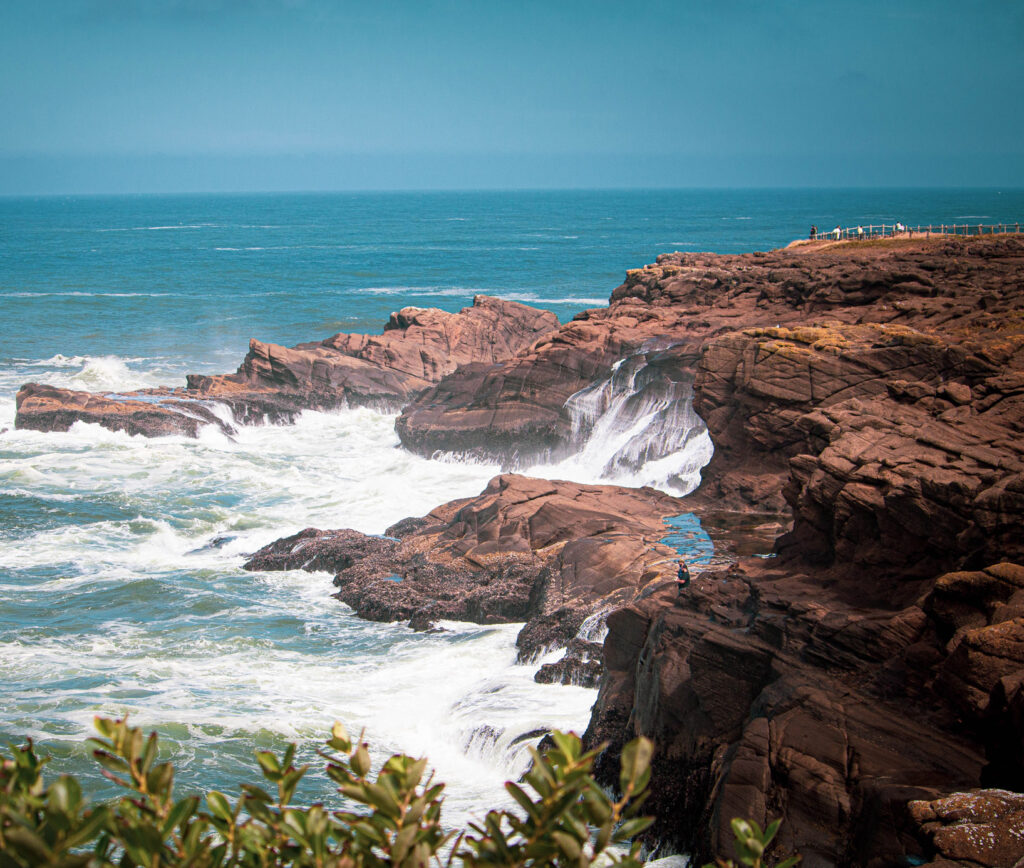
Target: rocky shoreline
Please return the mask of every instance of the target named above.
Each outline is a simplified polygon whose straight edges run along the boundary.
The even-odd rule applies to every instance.
[[[201,426],[214,425],[227,435],[233,433],[235,424],[251,425],[292,422],[304,410],[328,410],[348,406],[367,406],[395,410],[428,386],[463,365],[495,363],[509,357],[559,325],[553,313],[482,295],[474,297],[474,305],[457,313],[409,307],[392,314],[381,335],[337,334],[323,341],[306,343],[290,348],[251,339],[248,353],[235,374],[217,375],[189,374],[186,388],[145,389],[122,394],[81,392],[32,383],[22,386],[16,397],[16,428],[44,431],[66,431],[77,421],[93,423],[113,430],[151,437],[173,435],[196,437]],[[217,412],[218,405],[230,409],[231,422]]]
[[[256,553],[248,568],[325,570],[334,573],[339,596],[362,616],[432,630],[435,620],[527,621],[519,640],[523,662],[556,645],[570,649],[560,668],[542,670],[538,678],[601,685],[585,740],[610,743],[599,772],[613,784],[619,747],[638,733],[653,738],[659,750],[648,808],[659,818],[651,837],[704,858],[725,848],[730,817],[783,818],[782,845],[803,852],[805,866],[1012,865],[1024,856],[1019,820],[1024,771],[1024,242],[998,237],[799,247],[746,255],[670,254],[628,274],[607,308],[583,312],[566,325],[521,305],[481,299],[461,314],[402,310],[379,337],[344,335],[287,350],[255,342],[236,375],[189,378],[189,388],[97,397],[27,384],[18,395],[18,427],[63,431],[79,419],[141,434],[191,433],[204,423],[231,427],[208,402],[227,404],[241,424],[290,419],[300,411],[364,403],[404,408],[396,426],[405,447],[425,455],[450,451],[521,466],[539,457],[570,454],[627,372],[629,390],[618,394],[634,421],[650,418],[648,436],[627,442],[615,461],[657,461],[678,424],[672,409],[691,401],[715,447],[699,489],[681,500],[655,491],[499,476],[478,497],[455,501],[390,528],[385,537],[309,529]],[[768,559],[746,555],[742,543],[677,597],[661,518],[689,511],[723,527],[721,516],[789,515]],[[601,661],[587,620],[608,617]]]

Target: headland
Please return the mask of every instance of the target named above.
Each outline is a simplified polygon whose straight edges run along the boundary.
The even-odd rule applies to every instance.
[[[258,553],[257,564],[333,571],[341,597],[366,618],[406,620],[430,630],[433,617],[528,621],[519,643],[524,661],[551,644],[570,647],[565,667],[538,675],[600,685],[586,740],[610,743],[599,770],[612,784],[621,745],[641,733],[659,746],[649,809],[659,818],[651,836],[702,857],[722,850],[731,817],[784,818],[782,845],[803,852],[805,865],[1012,864],[1024,855],[1017,837],[1024,779],[1024,309],[1024,240],[1011,236],[806,245],[745,255],[669,254],[628,274],[606,308],[586,311],[562,326],[540,312],[511,311],[516,338],[493,343],[473,337],[465,359],[444,345],[454,364],[428,363],[410,325],[438,314],[401,312],[383,338],[341,336],[287,350],[254,348],[235,376],[191,378],[180,400],[224,401],[243,423],[285,419],[297,410],[384,398],[404,408],[397,427],[406,449],[489,457],[515,469],[538,457],[570,454],[587,432],[572,400],[591,389],[622,398],[664,427],[668,406],[690,399],[715,448],[698,489],[681,500],[650,489],[627,490],[499,476],[478,497],[453,502],[392,527],[384,540],[343,531],[306,531]],[[707,516],[786,516],[770,558],[734,553],[678,592],[671,581],[671,553],[658,546],[660,517],[684,512]],[[150,435],[168,431],[127,421],[171,396],[101,396],[120,405],[88,416],[90,398],[27,386],[19,394],[19,426],[59,429],[81,419]],[[655,457],[665,427],[625,451]],[[503,310],[488,322],[487,335],[506,325]]]

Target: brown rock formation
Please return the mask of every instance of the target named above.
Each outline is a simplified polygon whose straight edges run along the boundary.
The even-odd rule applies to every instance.
[[[1024,245],[998,240],[989,244],[943,243],[932,250],[927,279],[894,281],[894,260],[829,286],[824,280],[798,287],[802,306],[856,296],[861,303],[797,325],[747,328],[710,337],[703,346],[695,380],[695,401],[717,450],[700,489],[686,501],[692,509],[769,505],[782,494],[793,512],[793,530],[779,539],[773,561],[742,560],[726,574],[705,574],[680,604],[656,594],[610,616],[602,686],[587,738],[620,744],[636,733],[650,735],[661,748],[651,808],[659,818],[657,833],[705,856],[725,846],[731,816],[784,817],[783,842],[802,851],[807,865],[894,865],[941,856],[940,836],[922,838],[906,803],[984,784],[1019,787],[1024,780],[1024,616],[1020,591],[1024,558],[1022,353]],[[614,780],[614,749],[603,772]]]
[[[420,451],[447,449],[504,457],[564,449],[573,432],[566,402],[632,353],[673,383],[693,377],[694,405],[706,423],[716,451],[700,489],[685,502],[696,511],[791,508],[794,521],[771,562],[743,559],[726,573],[706,573],[680,603],[656,588],[609,617],[604,677],[587,738],[612,742],[601,770],[614,782],[616,748],[637,733],[653,737],[660,749],[649,806],[660,819],[654,833],[702,856],[722,851],[731,816],[784,817],[784,843],[803,851],[806,865],[889,865],[936,857],[935,844],[921,838],[906,803],[988,783],[1017,787],[1024,779],[1024,626],[1015,561],[1024,563],[1024,282],[1024,245],[1018,238],[913,242],[727,257],[673,254],[629,275],[607,310],[588,312],[504,364],[456,371],[407,407],[397,426],[404,443]]]
[[[487,623],[529,621],[519,640],[520,656],[525,662],[546,648],[569,645],[585,618],[596,610],[627,602],[653,580],[669,581],[674,575],[674,551],[657,542],[667,532],[661,518],[682,512],[681,501],[656,491],[539,480],[511,474],[494,478],[479,496],[443,504],[421,519],[407,519],[388,529],[386,538],[369,537],[353,531],[305,531],[264,548],[245,565],[248,570],[288,569],[329,570],[336,573],[337,597],[352,607],[359,616],[374,620],[410,620],[421,630],[440,618]],[[566,667],[565,680],[594,681],[590,643],[576,643],[577,668]]]
[[[912,802],[910,808],[912,817],[939,857],[928,864],[924,868],[955,865],[1019,868],[1024,865],[1024,795],[998,790],[979,790],[952,795],[938,800]]]
[[[98,424],[111,430],[153,437],[171,435],[196,437],[201,426],[213,425],[228,434],[232,430],[211,409],[208,402],[179,390],[144,390],[121,395],[115,393],[99,394],[68,390],[30,382],[20,389],[16,397],[16,428],[46,431],[67,431],[77,421]]]
[[[194,437],[203,424],[215,424],[227,433],[233,430],[210,409],[213,403],[229,406],[236,420],[244,424],[290,421],[302,410],[366,405],[399,409],[407,400],[461,365],[476,363],[494,364],[508,358],[559,326],[554,314],[496,298],[476,296],[473,306],[455,314],[435,309],[405,308],[393,314],[381,335],[338,334],[323,341],[287,348],[252,340],[248,354],[236,374],[211,376],[189,375],[187,389],[144,390],[125,394],[90,394],[28,383],[18,394],[16,427],[61,432],[80,420],[149,437],[176,433]]]
[[[570,396],[609,374],[613,364],[627,356],[671,347],[674,368],[670,378],[704,376],[708,387],[697,389],[705,420],[722,430],[754,416],[761,429],[748,436],[770,431],[769,406],[794,404],[802,412],[820,399],[833,404],[854,396],[884,393],[889,380],[921,381],[917,373],[948,350],[925,380],[937,386],[954,379],[954,388],[990,378],[1008,365],[1017,366],[1022,352],[1019,273],[1024,263],[1024,244],[1018,239],[900,242],[878,247],[842,245],[826,250],[795,249],[742,255],[670,254],[659,257],[657,264],[630,272],[625,283],[612,293],[610,308],[584,312],[525,351],[497,366],[460,369],[411,402],[398,422],[398,433],[407,447],[426,454],[445,449],[495,458],[531,460],[544,452],[564,450],[573,434],[565,404]],[[803,395],[790,389],[806,373],[806,362],[784,351],[753,380],[744,379],[750,358],[743,346],[753,337],[811,348],[824,357],[814,362],[815,383]],[[748,468],[735,488],[739,496],[770,506],[772,486],[760,468]],[[826,332],[812,340],[803,325],[879,326],[873,333],[852,331],[830,348]],[[738,329],[788,327],[786,336],[725,337]],[[727,385],[714,380],[731,377],[736,354],[742,363],[733,395],[718,392]],[[784,472],[787,455],[774,455],[772,473]],[[775,426],[775,430],[789,430],[789,419]]]

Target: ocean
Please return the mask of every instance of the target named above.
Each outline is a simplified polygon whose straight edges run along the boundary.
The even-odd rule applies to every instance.
[[[534,668],[514,665],[515,625],[447,624],[443,634],[414,634],[405,625],[365,623],[332,598],[328,574],[243,572],[245,554],[305,527],[351,527],[371,534],[450,499],[478,493],[499,467],[409,455],[398,446],[393,416],[365,409],[305,414],[295,425],[244,429],[234,440],[208,429],[197,439],[132,437],[81,423],[65,434],[14,431],[14,395],[30,380],[89,391],[184,384],[185,373],[233,372],[253,338],[289,345],[345,331],[379,331],[390,312],[408,304],[458,310],[482,292],[549,308],[564,322],[584,308],[603,306],[626,272],[672,250],[738,252],[779,247],[817,227],[888,222],[1016,222],[1024,213],[1024,192],[991,190],[731,191],[672,191],[149,196],[0,199],[0,717],[0,742],[35,738],[54,758],[52,770],[82,773],[96,797],[111,795],[84,745],[94,715],[121,716],[160,733],[179,770],[179,792],[213,787],[231,792],[257,775],[251,753],[295,741],[308,762],[337,718],[355,733],[365,728],[378,761],[396,749],[426,756],[450,787],[445,816],[452,825],[503,801],[502,782],[526,768],[525,734],[552,726],[583,731],[596,691],[532,682]],[[606,455],[592,442],[564,465],[535,472],[606,481]],[[298,797],[337,802],[327,778],[310,774]],[[694,557],[710,558],[708,536],[684,520],[675,539],[694,541]],[[661,468],[642,468],[614,481],[659,484]],[[690,456],[694,473],[710,456],[709,440]]]

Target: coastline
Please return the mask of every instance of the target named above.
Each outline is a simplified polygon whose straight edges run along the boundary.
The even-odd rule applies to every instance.
[[[778,493],[799,484],[797,519],[802,520],[775,558],[764,561],[760,570],[745,560],[727,576],[724,590],[711,591],[707,584],[711,579],[699,580],[692,607],[680,607],[654,588],[649,596],[622,610],[630,615],[617,616],[612,649],[606,646],[605,652],[628,664],[628,652],[644,630],[648,631],[644,646],[656,632],[666,644],[654,654],[654,659],[675,659],[711,644],[729,645],[725,638],[752,628],[763,630],[779,622],[795,633],[785,641],[805,642],[801,630],[822,631],[830,618],[839,618],[852,601],[859,607],[869,602],[877,612],[865,622],[839,630],[834,636],[825,631],[810,647],[814,654],[825,654],[829,665],[856,672],[863,665],[861,645],[825,651],[841,635],[865,631],[868,638],[878,629],[896,644],[883,646],[898,655],[914,648],[905,665],[920,667],[925,649],[944,651],[939,639],[946,629],[985,629],[1014,621],[977,622],[975,614],[961,624],[958,616],[945,614],[938,597],[920,609],[926,621],[916,614],[897,629],[893,624],[891,608],[879,603],[887,594],[879,588],[872,589],[863,581],[846,586],[848,579],[837,572],[800,565],[801,574],[787,586],[786,568],[794,571],[809,550],[819,556],[831,546],[838,558],[851,557],[860,572],[876,573],[888,580],[903,567],[892,564],[892,541],[883,535],[862,553],[848,547],[854,530],[863,534],[862,513],[878,509],[869,492],[856,486],[871,485],[871,476],[849,481],[840,488],[848,497],[841,506],[845,521],[856,526],[841,532],[823,526],[810,510],[813,505],[820,510],[837,501],[825,481],[814,479],[820,467],[812,468],[803,457],[840,437],[845,426],[883,417],[894,405],[906,414],[906,423],[921,430],[933,425],[951,426],[957,437],[970,437],[975,418],[986,414],[990,422],[996,405],[1004,404],[1004,416],[992,424],[1013,424],[1011,406],[1015,395],[1013,383],[990,383],[993,363],[1013,370],[1016,363],[1010,334],[998,320],[1007,320],[1000,303],[1013,303],[1012,297],[1000,300],[993,286],[985,285],[985,272],[941,274],[941,269],[916,269],[913,273],[926,277],[932,283],[903,279],[909,274],[905,261],[889,267],[890,280],[879,280],[877,269],[883,262],[856,263],[866,276],[861,280],[820,280],[818,284],[798,285],[799,274],[785,272],[781,280],[751,279],[751,273],[781,272],[783,263],[780,252],[739,257],[667,256],[645,269],[637,269],[613,295],[613,312],[590,312],[563,327],[561,333],[572,341],[584,338],[592,342],[606,328],[616,341],[608,355],[641,355],[637,369],[641,380],[658,375],[673,383],[681,383],[685,374],[694,378],[694,406],[709,423],[716,450],[705,480],[709,490],[698,491],[688,502],[697,513],[728,505],[742,514],[779,507]],[[752,308],[765,325],[735,329],[746,309],[741,298],[720,305],[717,314],[707,299],[717,298],[709,289],[714,279],[727,288],[730,269],[744,280],[750,278],[753,297],[769,301],[763,309]],[[987,559],[1002,555],[1017,557],[1010,537],[998,533],[988,550],[972,552],[973,561],[953,565],[986,575]],[[818,383],[835,381],[847,401],[860,401],[860,406],[823,403],[812,393],[804,396],[797,387],[803,377]],[[937,664],[933,660],[928,666],[948,667],[942,702],[959,702],[954,674],[963,681],[962,661],[951,652]],[[901,369],[924,372],[924,379],[906,380],[899,386],[879,373],[878,360],[890,362],[896,357],[911,361]],[[975,310],[949,315],[948,298],[974,282],[981,290]],[[927,591],[928,576],[921,573],[900,591],[901,614],[914,608],[914,601]],[[613,694],[618,691],[618,701],[625,702],[622,683],[604,690],[605,706],[595,728],[606,726],[625,705],[615,706]],[[645,684],[631,687],[639,704],[663,704],[664,698],[646,691],[662,676],[653,671],[641,672]],[[763,667],[742,674],[766,701],[780,686],[760,683],[765,676]],[[766,658],[790,665],[791,650],[774,648],[757,647],[759,667]],[[683,341],[672,346],[644,347],[644,342],[665,328]],[[884,311],[894,301],[911,304],[893,314],[893,319],[864,320],[864,311]],[[971,263],[972,253],[956,245],[935,255],[940,266],[950,256]],[[683,837],[704,826],[714,828],[702,817],[690,829],[660,830],[666,840]],[[746,359],[779,365],[751,377],[751,370],[739,370]],[[777,596],[762,609],[751,612],[751,592],[756,587],[761,600],[766,592]],[[948,545],[929,560],[927,570],[938,571],[950,556]],[[527,352],[530,364],[539,371],[549,370],[540,364],[545,349],[535,347]],[[786,440],[795,430],[812,451],[788,454],[796,441]],[[987,598],[979,610],[990,619],[993,607],[1010,603],[997,597]],[[593,366],[588,384],[600,383],[612,364]],[[964,754],[963,781],[977,774],[975,760]],[[836,594],[823,604],[814,590],[821,581]],[[962,334],[952,341],[949,332],[958,316],[964,316]],[[828,472],[852,472],[829,454]],[[684,322],[697,316],[712,323],[696,331]],[[956,461],[970,460],[970,443],[965,439]],[[740,744],[755,749],[755,734],[744,731]],[[893,401],[884,412],[872,410],[871,401]],[[573,387],[569,382],[558,384],[549,378],[543,387],[557,386],[556,392]],[[547,400],[542,389],[530,395],[536,407]],[[671,787],[663,782],[658,798],[673,798]],[[795,299],[803,306],[794,309],[788,320],[782,313]],[[983,443],[984,448],[1005,449],[1002,439]],[[833,321],[808,330],[813,317]],[[666,725],[655,716],[641,725],[655,727]],[[685,796],[696,804],[703,796],[696,789]],[[788,818],[798,830],[802,821],[798,812]],[[835,690],[849,690],[843,675],[836,683]],[[825,263],[813,261],[813,269],[828,273]],[[967,354],[958,354],[956,347],[970,342]],[[971,479],[973,471],[960,467],[957,472]],[[880,688],[899,691],[890,679]],[[796,604],[786,603],[787,595],[798,593]],[[106,442],[116,448],[119,435],[112,435]],[[974,357],[981,358],[990,368],[977,367]],[[161,438],[152,441],[155,450],[163,449]],[[686,311],[682,318],[675,318],[674,307]],[[1004,345],[1010,346],[1009,355],[997,358],[993,353],[1007,352]],[[723,738],[723,732],[712,731],[711,740]],[[718,769],[727,782],[731,770]],[[506,393],[500,389],[492,394],[503,400]],[[943,742],[954,753],[962,747]],[[817,839],[811,842],[812,847],[827,846]],[[521,373],[530,370],[520,358]],[[882,430],[874,420],[867,427]],[[267,434],[281,433],[284,429],[270,429]],[[903,678],[887,671],[886,678]],[[515,539],[514,534],[504,536],[505,542]],[[823,607],[824,613],[813,611],[813,606]],[[503,459],[507,457],[499,452],[491,457]],[[968,299],[962,301],[961,307],[970,307]],[[855,820],[838,818],[836,824]],[[801,609],[812,600],[809,612]],[[933,479],[931,484],[942,484],[942,479]],[[494,444],[501,441],[490,432]],[[470,386],[481,381],[469,378]],[[1001,254],[981,258],[998,259]],[[935,724],[940,732],[946,724]],[[528,376],[519,383],[531,383]],[[717,692],[708,699],[717,701]],[[901,646],[909,638],[917,640]],[[684,772],[676,780],[686,780]],[[857,641],[870,644],[866,637]],[[499,368],[510,362],[497,362]],[[179,443],[174,437],[166,443]],[[720,626],[712,630],[707,623]],[[728,302],[727,291],[721,300]],[[888,634],[896,629],[895,639]],[[656,378],[642,387],[658,382]]]

